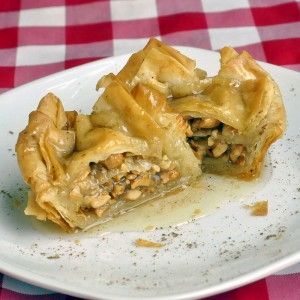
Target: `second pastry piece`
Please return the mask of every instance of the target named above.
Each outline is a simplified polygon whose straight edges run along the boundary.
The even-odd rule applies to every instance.
[[[247,52],[238,53],[233,49],[228,47],[221,50],[221,67],[217,76],[211,78],[211,83],[199,94],[172,100],[170,104],[175,110],[186,118],[191,127],[191,131],[188,137],[188,141],[203,165],[204,172],[236,176],[247,179],[257,177],[260,173],[263,160],[267,150],[272,143],[281,136],[285,128],[285,112],[280,92],[278,86],[267,72],[263,70]]]

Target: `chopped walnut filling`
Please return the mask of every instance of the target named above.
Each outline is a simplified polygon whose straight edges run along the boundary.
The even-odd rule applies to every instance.
[[[230,162],[241,166],[245,164],[246,154],[246,149],[244,145],[240,144],[235,144],[227,143],[224,138],[226,136],[233,136],[238,134],[238,131],[234,128],[230,126],[226,125],[222,123],[218,120],[213,118],[195,118],[189,120],[189,124],[192,132],[193,133],[188,135],[188,141],[193,150],[196,157],[201,160],[206,156],[217,158],[226,156]]]
[[[245,151],[244,146],[240,144],[235,144],[237,145],[232,145],[231,150],[229,156],[231,161],[234,163],[242,164],[243,165],[245,161]]]
[[[139,190],[134,189],[132,190],[128,190],[125,195],[125,199],[131,201],[138,199],[141,195],[143,193]]]
[[[145,196],[153,191],[153,187],[157,188],[162,187],[180,178],[179,170],[178,172],[176,163],[170,160],[165,154],[161,160],[152,158],[146,159],[140,156],[133,155],[130,153],[117,154],[113,154],[103,161],[90,164],[90,172],[85,180],[79,183],[70,193],[71,198],[80,197],[83,201],[80,209],[87,210],[92,210],[100,217],[109,206],[119,200],[130,201],[134,201]]]
[[[220,125],[221,122],[216,119],[212,118],[198,118],[193,120],[192,125],[191,127],[193,131],[196,131],[198,129],[205,129],[214,128]]]
[[[165,184],[169,182],[170,181],[176,180],[180,175],[180,173],[175,169],[171,170],[164,171],[162,172],[160,177],[161,177],[162,182]]]

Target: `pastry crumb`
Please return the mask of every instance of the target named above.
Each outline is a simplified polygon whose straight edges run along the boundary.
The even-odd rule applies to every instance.
[[[12,205],[15,209],[19,209],[20,208],[22,204],[20,200],[18,199],[14,199],[12,203]]]
[[[160,248],[164,246],[165,246],[165,244],[151,241],[139,238],[140,239],[135,240],[135,246],[138,247],[157,248]]]
[[[266,200],[262,200],[264,201],[258,201],[251,205],[245,205],[245,208],[247,208],[251,210],[251,215],[254,216],[266,216],[268,213],[268,201]]]
[[[81,245],[81,243],[79,239],[75,239],[74,242],[74,244],[79,245]]]
[[[58,259],[61,257],[57,254],[54,255],[46,257],[48,258],[46,259]]]
[[[198,208],[194,210],[192,214],[192,216],[193,218],[201,216],[203,214],[201,210],[201,209]]]
[[[144,230],[147,231],[154,231],[156,228],[157,227],[153,225],[149,225],[145,227]]]

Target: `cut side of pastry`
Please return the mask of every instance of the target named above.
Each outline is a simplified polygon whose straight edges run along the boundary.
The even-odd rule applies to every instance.
[[[129,134],[146,140],[152,152],[159,155],[162,151],[179,164],[183,174],[193,177],[199,176],[202,173],[199,167],[199,163],[193,154],[186,140],[186,133],[188,126],[182,116],[174,111],[169,105],[165,95],[149,86],[142,84],[138,84],[129,92],[125,86],[116,79],[106,88],[103,94],[96,103],[92,112],[91,119],[95,126],[111,126],[111,128],[124,132],[124,134]],[[118,120],[116,124],[112,124],[111,118],[105,119],[113,112],[118,112],[119,117],[113,120]],[[106,117],[102,118],[105,113]]]
[[[221,53],[221,68],[217,76],[211,78],[211,83],[199,94],[171,100],[170,104],[173,109],[185,117],[191,129],[187,137],[189,143],[196,155],[202,163],[202,168],[204,172],[235,176],[246,179],[257,177],[260,173],[263,160],[270,145],[282,135],[285,129],[285,112],[279,88],[270,75],[261,68],[247,52],[237,53],[233,48],[222,48]]]

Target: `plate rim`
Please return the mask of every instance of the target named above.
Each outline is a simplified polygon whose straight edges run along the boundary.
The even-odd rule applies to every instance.
[[[244,274],[210,287],[205,288],[201,290],[196,290],[189,292],[179,294],[160,296],[150,296],[146,297],[140,296],[132,297],[134,296],[122,296],[110,294],[102,294],[96,297],[95,292],[81,292],[79,288],[72,286],[68,284],[67,287],[63,287],[64,283],[60,284],[58,280],[48,279],[47,283],[43,280],[44,277],[22,269],[23,268],[15,268],[16,271],[9,271],[8,269],[2,268],[3,262],[0,257],[0,272],[6,275],[30,284],[52,291],[78,297],[88,297],[92,299],[127,300],[134,299],[159,299],[163,300],[188,299],[199,299],[212,296],[231,290],[235,289],[259,280],[268,276],[276,272],[300,262],[300,249],[299,251],[284,257],[250,272]],[[33,276],[34,274],[34,278],[29,278]]]

